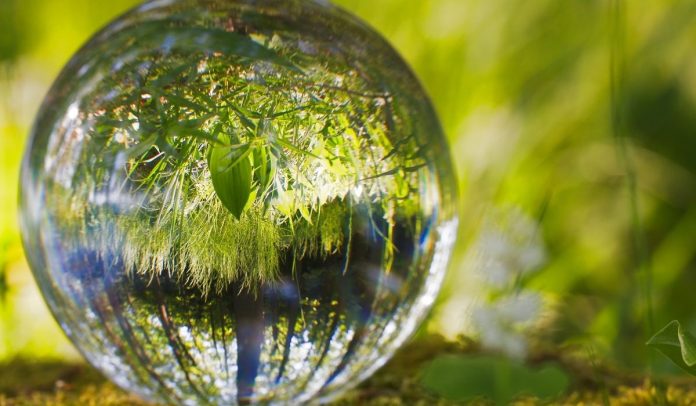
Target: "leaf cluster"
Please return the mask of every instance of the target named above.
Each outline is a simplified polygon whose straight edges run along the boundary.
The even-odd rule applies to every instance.
[[[74,214],[64,218],[91,217],[101,209],[103,224],[110,215],[124,244],[126,268],[142,273],[172,272],[206,292],[241,279],[248,286],[272,279],[278,272],[281,252],[290,248],[298,258],[339,253],[350,238],[350,211],[340,207],[356,202],[381,205],[381,212],[408,216],[418,212],[418,185],[420,173],[426,166],[408,120],[397,99],[347,65],[324,61],[318,55],[311,64],[296,48],[275,38],[260,39],[216,29],[177,29],[170,49],[149,51],[128,61],[84,100],[82,119],[90,129],[75,174],[81,189],[67,205]],[[96,209],[88,196],[106,188],[109,196],[130,196],[129,205],[115,209],[112,203]],[[390,231],[382,236],[393,251]],[[143,26],[146,36],[156,32],[155,27]],[[294,60],[303,62],[301,70]]]

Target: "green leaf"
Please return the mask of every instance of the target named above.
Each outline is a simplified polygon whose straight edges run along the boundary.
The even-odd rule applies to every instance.
[[[178,160],[181,153],[168,141],[166,136],[162,135],[158,135],[155,142],[155,146],[161,151],[163,151],[171,157]]]
[[[178,79],[185,72],[194,68],[198,63],[198,61],[193,61],[178,66],[168,71],[164,71],[164,73],[152,82],[154,88],[162,88],[167,86],[171,84]]]
[[[213,143],[219,144],[218,139],[206,132],[197,128],[191,128],[187,126],[179,124],[175,124],[170,127],[168,132],[169,136],[191,136]]]
[[[263,195],[265,191],[269,188],[275,175],[275,170],[276,166],[274,162],[275,158],[268,150],[267,146],[263,146],[254,149],[252,157],[253,161],[253,167],[254,171],[253,176],[259,187],[259,195]]]
[[[646,344],[650,347],[656,349],[685,371],[692,375],[696,375],[696,338],[682,327],[677,320],[671,322],[653,336]]]
[[[212,146],[210,150],[208,166],[210,171],[214,189],[218,197],[226,208],[238,219],[239,219],[244,210],[251,195],[252,175],[252,168],[249,156],[249,148],[234,148],[228,145],[223,146]]]
[[[179,107],[185,107],[195,111],[202,112],[207,112],[208,108],[207,107],[187,99],[186,98],[175,93],[157,92],[163,96],[171,103]]]
[[[567,389],[569,382],[567,374],[558,366],[554,364],[548,364],[538,368],[530,368],[520,363],[503,358],[488,356],[470,356],[446,355],[437,358],[425,367],[421,381],[425,388],[449,400],[463,402],[477,398],[485,398],[493,401],[498,405],[506,405],[520,395],[529,395],[544,399],[552,398],[561,394]]]
[[[223,146],[227,150],[225,158],[227,165],[224,169],[225,170],[235,166],[243,160],[248,158],[251,152],[251,143],[247,143],[243,144],[239,144]]]
[[[139,158],[151,149],[155,144],[158,138],[158,134],[152,134],[147,137],[143,139],[142,138],[138,143],[131,147],[127,149],[127,155],[131,158]]]
[[[296,153],[318,159],[322,159],[322,158],[310,152],[304,150],[300,148],[281,138],[276,138],[275,143]]]
[[[244,110],[243,108],[232,105],[230,105],[230,106],[241,122],[246,128],[253,131],[256,127],[256,124],[248,117],[249,113],[249,112]]]

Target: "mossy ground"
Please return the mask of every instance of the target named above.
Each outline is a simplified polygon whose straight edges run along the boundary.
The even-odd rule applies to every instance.
[[[556,399],[550,400],[522,397],[515,401],[513,405],[609,405],[613,406],[696,405],[696,380],[681,378],[654,380],[605,365],[590,364],[571,356],[540,352],[531,362],[555,360],[571,375],[572,386],[568,393]],[[0,406],[11,405],[145,405],[145,403],[115,387],[89,366],[82,364],[67,364],[56,362],[32,362],[21,359],[0,365]],[[456,405],[461,403],[446,400],[426,391],[420,384],[419,370],[437,355],[467,353],[477,350],[476,346],[468,342],[449,342],[435,335],[423,337],[414,341],[399,352],[390,363],[370,379],[334,403],[341,406],[356,405]],[[469,402],[474,405],[490,405],[484,400]]]

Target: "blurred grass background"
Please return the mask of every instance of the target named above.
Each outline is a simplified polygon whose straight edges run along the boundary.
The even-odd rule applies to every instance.
[[[696,152],[696,54],[693,43],[696,33],[696,2],[677,0],[634,3],[618,0],[526,0],[336,0],[338,4],[364,18],[394,44],[418,74],[436,106],[450,142],[461,190],[459,243],[442,297],[426,329],[453,338],[463,333],[509,355],[524,357],[530,349],[544,345],[615,362],[626,367],[675,373],[668,361],[653,357],[644,344],[655,331],[674,318],[696,332]],[[48,313],[24,260],[17,223],[18,165],[35,112],[54,77],[84,41],[112,18],[136,4],[137,0],[0,0],[0,361],[16,358],[74,360],[79,358]]]

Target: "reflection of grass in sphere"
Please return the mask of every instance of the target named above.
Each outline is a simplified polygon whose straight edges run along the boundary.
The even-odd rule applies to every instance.
[[[73,194],[65,197],[65,186],[59,183],[49,192],[59,203],[57,219],[72,219],[93,216],[94,203],[89,196],[104,194],[112,205],[97,209],[103,216],[113,216],[119,233],[124,236],[126,267],[139,273],[170,271],[207,292],[211,288],[220,289],[241,277],[247,286],[273,279],[278,272],[280,252],[290,249],[298,259],[307,254],[325,255],[345,249],[343,223],[350,222],[346,208],[362,202],[378,202],[391,224],[398,220],[407,221],[419,211],[419,182],[427,162],[401,101],[367,72],[360,72],[343,60],[331,60],[328,51],[311,49],[312,54],[300,53],[308,45],[291,38],[282,40],[276,35],[244,35],[219,29],[181,28],[147,22],[128,35],[146,44],[168,43],[167,48],[147,48],[116,59],[117,70],[83,95],[81,106],[71,105],[68,116],[79,135],[73,142],[82,149],[74,155],[55,151],[59,164],[87,174]],[[81,224],[74,233],[85,233]]]
[[[381,39],[333,8],[302,2],[253,7],[230,2],[201,9],[198,3],[181,0],[170,5],[149,4],[108,27],[75,56],[56,83],[38,120],[25,173],[30,180],[23,190],[25,239],[35,273],[57,318],[88,359],[120,385],[148,398],[183,404],[204,402],[299,401],[332,394],[356,383],[381,364],[413,330],[432,303],[440,283],[454,233],[451,168],[441,130],[426,97],[402,61]]]

